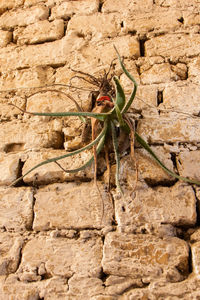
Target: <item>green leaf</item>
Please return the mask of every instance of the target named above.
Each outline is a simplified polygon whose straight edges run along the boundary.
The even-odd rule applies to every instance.
[[[147,151],[154,159],[160,166],[160,167],[170,175],[173,177],[186,182],[198,185],[200,185],[200,182],[196,180],[190,179],[180,176],[177,174],[168,169],[159,159],[157,156],[150,147],[145,141],[142,137],[135,132],[136,139],[143,148],[147,150]]]
[[[116,94],[116,102],[115,102],[118,107],[119,107],[120,111],[122,110],[125,104],[125,96],[124,91],[120,83],[119,79],[115,76],[114,75],[113,81],[114,79]]]

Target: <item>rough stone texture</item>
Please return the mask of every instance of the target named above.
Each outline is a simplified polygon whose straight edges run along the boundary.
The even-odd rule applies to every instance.
[[[67,95],[72,96],[84,111],[91,111],[95,103],[94,91],[99,92],[99,83],[90,76],[76,71],[86,72],[101,80],[113,60],[108,79],[115,74],[119,77],[128,100],[134,84],[123,74],[113,46],[117,47],[129,72],[134,76],[138,85],[136,96],[128,112],[128,116],[139,134],[145,139],[166,166],[180,175],[200,179],[199,168],[199,155],[200,137],[199,117],[200,69],[199,44],[200,0],[114,0],[78,0],[74,1],[58,0],[0,0],[0,244],[0,300],[80,300],[148,300],[189,300],[199,300],[200,272],[199,262],[200,230],[199,226],[200,204],[200,187],[179,182],[165,173],[136,142],[135,147],[135,157],[138,167],[138,178],[136,187],[136,169],[128,148],[129,137],[119,132],[120,164],[120,182],[124,196],[116,189],[115,174],[116,166],[113,149],[109,147],[111,168],[110,194],[108,190],[108,176],[104,151],[98,158],[97,190],[94,184],[94,165],[78,172],[68,174],[53,162],[36,168],[13,187],[8,185],[44,159],[67,154],[84,146],[91,141],[91,128],[76,117],[63,117],[33,116],[23,111],[41,112],[78,111]],[[59,162],[66,169],[77,168],[92,156],[92,149]],[[17,105],[20,109],[9,104]]]
[[[56,21],[50,23],[46,20],[42,21],[35,23],[28,26],[24,29],[20,28],[14,31],[13,36],[15,42],[20,45],[29,44],[35,44],[44,42],[48,42],[60,39],[64,36],[64,24],[63,20],[54,20]]]
[[[112,205],[111,201],[104,191],[102,186],[99,185],[99,193],[93,183],[83,183],[80,185],[73,183],[63,184],[57,184],[39,189],[36,195],[35,194],[36,202],[34,208],[35,217],[33,225],[33,228],[38,231],[57,228],[75,228],[79,229],[88,228],[98,228],[101,226],[111,225],[113,212],[112,209]],[[48,201],[48,207],[45,205]]]
[[[31,188],[24,188],[12,189],[0,188],[0,203],[1,201],[0,210],[0,227],[8,231],[18,231],[27,230],[31,228],[32,224],[33,214],[32,210],[33,206],[33,192]]]
[[[163,276],[167,276],[169,281],[174,281],[174,282],[182,280],[183,276],[181,274],[188,273],[188,266],[187,262],[188,256],[188,247],[186,242],[174,237],[169,237],[162,239],[149,235],[135,235],[131,234],[127,235],[126,234],[122,235],[115,232],[113,233],[108,233],[106,237],[104,245],[103,266],[104,272],[117,276],[128,276],[135,279],[139,279],[146,283],[151,281],[152,279],[159,278]],[[180,274],[178,270],[181,270]]]

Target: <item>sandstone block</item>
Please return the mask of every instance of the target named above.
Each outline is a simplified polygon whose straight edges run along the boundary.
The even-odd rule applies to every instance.
[[[188,270],[188,247],[186,242],[180,239],[173,237],[169,237],[161,239],[151,235],[135,235],[131,234],[123,235],[116,232],[111,232],[106,235],[104,246],[104,254],[102,263],[104,272],[111,275],[122,276],[129,276],[130,278],[141,279],[146,282],[152,281],[153,279],[165,277],[167,273],[173,275],[170,281],[173,280],[174,282],[182,280],[182,276],[178,269],[183,273],[187,274]]]
[[[133,226],[136,224],[142,224],[147,223],[152,224],[159,223],[170,224],[179,226],[186,225],[195,225],[197,216],[196,213],[196,200],[194,192],[192,188],[181,183],[177,183],[172,187],[157,187],[153,189],[148,187],[144,188],[144,187],[136,189],[134,193],[126,193],[124,198],[118,199],[115,196],[115,202],[116,216],[119,226]]]
[[[63,20],[56,20],[52,22],[50,22],[46,20],[42,21],[39,21],[36,23],[29,25],[25,28],[20,28],[20,27],[15,30],[13,34],[14,41],[19,45],[30,44],[34,44],[47,42],[54,41],[60,39],[64,36],[64,24]]]
[[[148,143],[165,143],[186,142],[197,143],[200,132],[199,120],[197,119],[181,117],[175,113],[171,117],[161,116],[152,118],[152,117],[144,119],[138,122],[137,130],[138,134],[142,136]]]
[[[75,240],[63,238],[53,238],[41,236],[31,239],[25,246],[23,250],[22,260],[18,271],[18,275],[21,281],[31,281],[40,280],[41,276],[45,276],[45,274],[49,274],[51,276],[62,276],[68,278],[75,274],[87,277],[99,277],[101,269],[102,249],[102,242],[100,237],[94,237],[87,239],[81,239]],[[38,272],[42,265],[43,272]]]
[[[19,69],[37,66],[44,66],[46,65],[57,66],[65,64],[67,61],[70,62],[77,56],[78,50],[86,43],[83,39],[72,34],[65,37],[61,40],[55,41],[50,43],[46,43],[37,45],[23,46],[20,47],[12,46],[5,48],[0,49],[0,66],[1,64],[0,71],[2,72]]]
[[[160,36],[151,39],[145,42],[145,52],[147,56],[156,56],[160,55],[167,58],[167,57],[176,62],[181,57],[190,57],[198,55],[198,54],[200,50],[200,38],[198,34],[187,35],[181,34],[168,34]]]
[[[14,149],[21,150],[33,148],[43,148],[41,147],[48,148],[61,148],[63,141],[62,136],[61,129],[56,128],[57,124],[56,124],[55,120],[48,122],[39,122],[35,121],[23,123],[22,122],[12,121],[8,123],[4,123],[0,124],[0,141],[1,145],[0,150],[3,151],[8,152],[17,151]]]
[[[181,176],[186,177],[192,178],[200,181],[200,151],[198,150],[194,151],[189,151],[181,152],[177,157],[176,162],[177,160],[177,165],[178,171]]]
[[[192,257],[192,261],[194,273],[196,274],[198,279],[200,278],[200,242],[197,242],[191,245]]]
[[[20,258],[20,254],[23,243],[23,239],[20,236],[16,237],[13,236],[7,232],[5,233],[0,233],[0,249],[1,253],[0,262],[0,275],[8,275],[8,274],[16,272],[19,262]]]
[[[148,70],[142,73],[141,76],[141,83],[144,84],[152,84],[156,83],[156,84],[164,82],[174,81],[186,79],[187,67],[183,64],[177,64],[177,66],[171,66],[171,65],[167,63],[162,63],[164,64],[157,64],[153,66]]]
[[[53,68],[46,66],[37,66],[30,69],[18,70],[16,70],[8,72],[6,70],[1,74],[0,79],[0,91],[5,91],[10,89],[19,88],[27,88],[38,87],[46,85],[53,83],[53,78],[54,72]],[[18,105],[17,102],[16,105]]]
[[[8,43],[9,44],[12,40],[12,32],[1,30],[0,31],[0,47],[6,47]]]
[[[97,12],[98,10],[99,5],[99,1],[97,0],[86,0],[82,1],[71,1],[63,2],[59,4],[52,8],[52,11],[50,19],[55,19],[60,18],[67,19],[75,14],[86,15],[91,15]]]
[[[36,22],[40,20],[44,20],[48,18],[49,14],[49,10],[46,6],[42,5],[38,5],[30,8],[28,8],[25,10],[20,8],[16,10],[10,11],[5,12],[1,17],[0,15],[0,27],[4,29],[8,29],[13,28],[16,26],[25,26]]]
[[[101,195],[98,191],[93,182],[87,183],[78,184],[74,183],[56,184],[38,190],[35,196],[36,202],[34,208],[35,216],[33,228],[38,231],[59,228],[76,228],[80,229],[87,228],[98,228],[102,226],[111,225],[113,212],[112,209],[112,204],[108,195],[103,189],[103,186],[98,183],[99,188]],[[104,212],[102,209],[104,204]],[[48,201],[48,208],[46,204]]]
[[[0,154],[0,175],[1,173],[0,181],[0,185],[8,185],[12,183],[17,177],[18,172],[19,168],[19,155],[13,154],[15,155],[10,154],[12,155],[1,153]]]
[[[0,14],[1,14],[7,10],[9,9],[16,8],[21,5],[23,5],[24,1],[25,0],[1,0],[0,3]]]
[[[20,231],[30,229],[32,225],[33,213],[32,209],[33,205],[33,191],[29,188],[8,188],[10,189],[1,188],[0,191],[0,228],[4,228],[8,231]]]
[[[118,0],[113,3],[113,1],[111,0],[105,0],[102,7],[102,12],[105,13],[120,12],[120,13],[125,10],[123,9],[126,8],[126,11],[142,10],[143,11],[152,8],[153,4],[153,1],[151,0],[146,0],[141,3],[141,1],[137,0],[133,2],[134,1],[128,0],[123,1]]]
[[[178,112],[183,112],[187,114],[194,114],[198,115],[200,108],[199,100],[198,96],[200,92],[200,86],[197,85],[192,83],[186,84],[181,83],[177,82],[178,83],[173,83],[167,84],[163,91],[163,103],[159,105],[159,109],[174,110]]]
[[[119,33],[121,29],[120,22],[121,20],[119,15],[113,14],[106,15],[99,13],[88,16],[76,16],[72,17],[68,24],[67,30],[72,30],[76,32],[78,33],[76,34],[82,35],[86,37],[90,37],[99,39],[107,37],[115,37]]]
[[[179,0],[164,0],[166,1],[160,0],[155,0],[155,4],[158,5],[160,5],[162,7],[168,7],[183,8],[181,9],[185,8],[189,8],[189,7],[194,9],[198,7],[199,5],[198,1],[194,0],[189,1],[191,2]]]

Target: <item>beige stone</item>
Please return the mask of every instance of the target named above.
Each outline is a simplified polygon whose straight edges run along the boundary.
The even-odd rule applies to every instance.
[[[152,143],[162,143],[167,142],[165,143],[186,142],[197,143],[200,132],[199,121],[197,117],[197,119],[182,117],[175,113],[170,115],[172,117],[162,116],[157,116],[144,119],[138,122],[137,130],[138,134],[142,136],[144,140],[151,144]]]
[[[116,14],[112,14],[106,15],[99,13],[88,16],[76,16],[72,17],[68,24],[67,30],[72,30],[78,33],[77,34],[90,38],[94,38],[101,39],[107,37],[111,38],[115,37],[119,33],[121,29],[120,22],[120,16],[116,16]]]
[[[25,28],[18,28],[14,31],[13,36],[14,40],[18,45],[31,44],[35,44],[40,43],[49,42],[60,39],[64,36],[64,24],[63,20],[56,20],[52,22],[49,22],[46,20],[42,21],[39,21],[36,23],[29,25],[24,29]]]
[[[187,114],[198,114],[200,110],[199,98],[198,96],[200,92],[200,87],[197,85],[192,83],[186,84],[188,83],[184,84],[182,82],[179,82],[175,83],[171,83],[167,84],[163,91],[163,103],[159,105],[159,109],[162,109],[172,111],[183,112]]]
[[[6,47],[8,43],[9,44],[12,40],[12,32],[0,30],[0,47]]]
[[[182,273],[188,273],[188,247],[186,242],[180,239],[173,237],[169,237],[161,239],[151,235],[141,235],[125,234],[123,235],[116,232],[111,232],[106,235],[104,246],[104,254],[102,263],[104,272],[111,275],[122,276],[128,276],[137,279],[142,279],[143,282],[149,282],[154,279],[164,277],[167,275],[171,274],[169,281],[179,281],[183,278],[181,274]],[[178,270],[181,270],[181,273]]]
[[[192,257],[192,261],[194,273],[196,274],[198,279],[200,278],[200,252],[199,248],[200,246],[200,242],[197,242],[191,245]]]
[[[20,8],[16,10],[10,11],[5,12],[1,17],[0,15],[0,27],[4,29],[8,29],[13,28],[16,26],[24,26],[35,23],[36,22],[40,20],[44,20],[48,18],[49,14],[49,11],[47,7],[43,5],[40,5],[29,8],[25,10]]]
[[[194,0],[189,1],[191,2],[186,1],[176,0],[155,0],[156,5],[159,5],[163,7],[170,7],[183,8],[187,8],[191,7],[195,9],[198,5],[198,1]]]
[[[179,174],[184,177],[188,177],[200,181],[200,151],[198,150],[196,151],[189,151],[181,152],[177,157],[177,166]]]
[[[24,3],[24,0],[1,0],[0,3],[0,14],[1,14],[7,10],[9,9],[16,8]]]
[[[8,274],[16,272],[20,259],[20,254],[23,243],[23,238],[19,236],[16,236],[16,237],[11,234],[7,233],[0,233],[0,249],[1,253],[0,264],[0,275],[8,275]]]
[[[0,91],[8,91],[11,89],[22,89],[21,93],[22,92],[24,87],[25,88],[30,88],[43,86],[54,83],[53,82],[53,78],[54,72],[53,68],[46,66],[37,66],[30,69],[18,70],[14,70],[10,72],[5,71],[1,73],[0,80]],[[18,105],[17,102],[16,105]]]
[[[32,238],[25,246],[23,250],[22,260],[18,271],[18,275],[21,281],[30,281],[41,280],[41,275],[49,274],[51,276],[57,276],[57,275],[69,278],[76,274],[80,276],[91,277],[99,277],[101,269],[102,249],[102,243],[101,238],[94,236],[88,239],[79,239],[75,240],[73,239],[59,238],[41,237]],[[43,274],[38,275],[38,268],[40,268],[41,264],[44,265],[44,269]]]
[[[198,34],[192,34],[188,35],[180,34],[168,34],[160,36],[151,39],[145,42],[145,47],[146,55],[149,56],[156,56],[160,55],[164,57],[170,58],[171,60],[177,62],[175,61],[180,60],[180,57],[190,57],[198,55],[200,48],[199,43],[200,45],[200,38]]]
[[[141,10],[145,11],[144,10],[152,8],[153,2],[152,0],[146,0],[141,3],[141,1],[139,0],[134,1],[128,0],[126,0],[122,1],[118,0],[113,3],[113,1],[111,0],[105,0],[103,4],[102,11],[103,13],[120,12],[120,13],[125,11],[124,10],[126,7],[126,11]]]
[[[150,84],[166,82],[173,81],[173,80],[176,81],[182,79],[186,79],[187,67],[183,64],[177,64],[177,66],[176,68],[167,63],[162,63],[164,64],[157,64],[153,66],[148,70],[142,73],[141,76],[141,83],[144,84]]]
[[[40,147],[48,148],[53,147],[57,148],[61,147],[63,141],[61,132],[61,128],[55,128],[59,125],[53,120],[49,122],[39,122],[32,120],[32,122],[24,122],[13,121],[9,122],[9,126],[5,123],[0,124],[0,136],[1,148],[0,146],[1,151],[12,152],[18,150],[18,151],[26,149],[35,148],[42,148]]]
[[[88,228],[98,228],[102,226],[106,226],[111,225],[113,212],[112,209],[112,204],[108,194],[107,195],[103,189],[103,185],[98,182],[99,192],[93,182],[87,183],[78,184],[74,183],[56,184],[43,188],[39,189],[35,196],[36,200],[34,208],[35,217],[33,226],[35,230],[39,231],[43,230],[47,230],[55,228],[75,228],[79,229]],[[48,201],[48,208],[46,204]]]
[[[19,155],[17,154],[12,155],[1,153],[0,154],[0,175],[1,173],[0,181],[0,185],[8,185],[12,183],[17,177],[18,172],[19,168]]]
[[[146,187],[136,189],[134,193],[129,192],[127,191],[124,198],[117,199],[117,196],[115,196],[115,208],[116,218],[119,226],[132,226],[138,224],[144,224],[148,223],[153,224],[157,223],[177,225],[179,226],[184,225],[195,225],[197,216],[196,213],[196,200],[195,195],[192,188],[182,183],[178,183],[171,188],[165,187],[157,187],[153,189]]]
[[[0,203],[1,201],[0,210],[0,228],[4,228],[8,231],[18,231],[27,230],[32,227],[33,211],[32,212],[33,206],[33,191],[29,188],[14,188],[16,189],[8,188],[10,189],[0,188]]]
[[[86,0],[82,1],[72,1],[62,2],[58,5],[52,8],[51,20],[52,19],[60,18],[67,19],[75,14],[85,15],[89,15],[97,12],[98,10],[99,5],[99,1],[97,0]]]

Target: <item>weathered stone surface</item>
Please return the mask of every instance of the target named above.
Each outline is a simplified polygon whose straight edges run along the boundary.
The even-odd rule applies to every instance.
[[[54,72],[53,68],[46,66],[37,66],[30,69],[18,70],[16,70],[9,72],[6,71],[1,74],[0,79],[0,91],[8,91],[9,89],[22,88],[29,88],[38,87],[50,84],[54,83],[53,82],[53,78]],[[18,105],[17,102],[16,105]]]
[[[194,9],[195,10],[199,5],[199,4],[198,0],[191,0],[190,2],[186,1],[178,0],[155,0],[155,4],[158,5],[160,5],[162,7],[173,7],[177,8],[181,9],[180,8],[184,9],[185,8],[189,8],[189,7]]]
[[[144,288],[133,288],[129,291],[126,292],[117,299],[123,300],[132,299],[136,300],[147,299],[151,299],[155,300],[160,299],[175,300],[180,299],[187,300],[189,299],[194,300],[198,300],[199,296],[199,281],[196,277],[192,276],[187,279],[181,282],[175,283],[157,282],[155,285],[155,282]]]
[[[20,231],[30,229],[32,225],[33,215],[33,191],[29,188],[14,188],[16,189],[8,188],[0,188],[0,228],[4,228],[8,231]]]
[[[152,0],[146,0],[141,3],[141,1],[139,0],[134,1],[128,0],[126,0],[122,1],[118,0],[113,3],[113,1],[111,0],[107,0],[103,2],[102,11],[103,13],[120,12],[124,12],[125,7],[127,12],[128,11],[139,10],[139,9],[143,10],[143,11],[147,9],[152,8],[153,2]]]
[[[185,35],[183,34],[167,34],[165,35],[159,36],[151,39],[145,42],[145,47],[146,55],[151,56],[156,56],[161,55],[161,56],[170,58],[172,61],[176,61],[182,57],[191,57],[199,54],[200,48],[200,38],[198,34]]]
[[[56,182],[60,182],[67,181],[92,179],[94,175],[92,168],[87,168],[81,171],[78,171],[74,173],[68,173],[62,170],[59,166],[53,162],[45,165],[40,166],[24,177],[24,182],[28,183],[47,184]],[[39,152],[29,152],[27,156],[22,160],[26,160],[22,170],[23,175],[36,165],[46,160],[57,157],[62,156],[67,154],[67,152],[63,150],[52,150],[47,151],[44,150]],[[68,170],[75,169],[80,167],[84,164],[90,159],[92,155],[91,151],[86,151],[78,154],[72,158],[68,157],[58,161],[58,162],[64,169]]]
[[[124,14],[123,19],[122,17],[124,27],[123,30],[126,33],[133,32],[137,32],[137,34],[142,34],[140,35],[148,34],[148,32],[151,36],[157,33],[165,33],[167,32],[176,30],[180,28],[182,24],[177,20],[180,19],[182,15],[181,11],[175,10],[170,9],[172,10],[165,11],[158,9],[156,10],[154,7],[153,11],[144,13],[141,6],[141,12],[135,14],[131,12],[130,14]],[[132,5],[130,1],[129,0],[130,5],[134,6],[134,2],[136,2],[135,0]],[[106,3],[109,1],[105,1]]]
[[[186,242],[180,239],[173,237],[169,237],[161,239],[151,235],[135,235],[131,234],[127,235],[123,235],[116,232],[111,232],[106,235],[104,246],[104,252],[102,264],[104,272],[111,275],[122,276],[128,276],[132,278],[144,280],[142,281],[149,282],[154,279],[168,276],[168,281],[179,281],[183,279],[182,274],[187,274],[188,270],[188,247]]]
[[[94,236],[88,239],[78,239],[76,240],[72,239],[60,238],[42,237],[42,236],[31,239],[23,248],[22,259],[20,266],[18,270],[18,275],[21,281],[30,281],[41,280],[41,276],[44,276],[48,274],[52,277],[57,275],[69,278],[76,274],[80,276],[91,277],[99,277],[101,269],[102,249],[102,242],[100,237]]]
[[[87,183],[78,184],[74,183],[62,184],[56,184],[48,186],[49,187],[39,189],[35,196],[36,200],[34,208],[35,217],[33,226],[36,231],[47,230],[57,228],[75,228],[79,229],[88,228],[98,228],[102,226],[111,225],[113,212],[112,208],[112,204],[108,194],[103,190],[103,186],[98,183],[99,189],[99,193],[93,182]],[[48,201],[48,208],[47,204]]]
[[[0,261],[0,275],[8,275],[8,274],[16,272],[20,259],[20,254],[23,243],[23,238],[19,236],[14,236],[8,233],[0,233],[0,250],[1,254]]]
[[[32,120],[32,122],[22,122],[12,121],[8,123],[10,124],[4,123],[0,124],[0,145],[1,143],[0,149],[1,151],[10,152],[17,151],[14,149],[21,150],[33,148],[38,148],[42,147],[47,148],[60,148],[63,142],[61,130],[61,125],[59,125],[57,120],[54,120],[47,123],[43,122],[39,122]]]
[[[182,142],[186,142],[197,143],[199,140],[200,130],[200,126],[198,118],[194,119],[192,118],[180,117],[182,116],[172,112],[171,117],[164,116],[156,116],[144,119],[138,122],[137,130],[138,134],[142,136],[148,143],[162,143],[166,142],[169,143]]]
[[[152,188],[144,187],[136,189],[134,193],[130,191],[126,193],[124,198],[118,199],[115,195],[115,200],[116,218],[119,226],[129,226],[131,225],[151,223],[152,224],[156,223],[160,223],[176,225],[194,225],[196,222],[196,200],[194,192],[192,188],[182,183],[176,183],[172,188],[166,187],[157,187],[153,189]]]
[[[121,295],[126,291],[133,286],[136,288],[136,287],[140,287],[140,289],[143,285],[141,279],[134,279],[127,276],[123,277],[111,275],[106,279],[105,284],[106,288],[105,289],[106,293],[110,295]]]
[[[16,26],[24,26],[35,23],[36,22],[40,20],[44,20],[48,18],[49,14],[49,10],[46,6],[42,5],[38,5],[30,8],[28,8],[25,10],[20,8],[20,9],[5,12],[1,17],[0,15],[0,27],[4,29],[8,29],[13,28]]]
[[[0,47],[6,47],[8,43],[9,44],[12,40],[12,33],[8,31],[6,31],[0,30]]]
[[[177,166],[179,174],[184,177],[188,177],[200,181],[200,151],[198,150],[194,151],[189,151],[181,152],[177,157]]]
[[[56,20],[52,22],[49,22],[46,20],[42,21],[39,21],[26,27],[25,29],[20,27],[15,30],[13,34],[14,41],[19,45],[30,44],[35,44],[39,43],[48,42],[60,39],[64,36],[64,24],[63,20]]]
[[[192,257],[193,270],[195,274],[196,274],[198,279],[200,279],[200,242],[197,242],[191,245]]]
[[[200,110],[200,105],[198,96],[200,92],[200,86],[197,85],[192,83],[188,84],[184,84],[181,82],[176,82],[178,83],[173,83],[167,84],[163,91],[163,103],[159,105],[159,109],[174,110],[179,112],[183,112],[189,114],[194,114],[198,115],[198,114]]]
[[[146,71],[141,74],[141,83],[144,84],[152,84],[156,83],[156,84],[164,82],[175,81],[182,79],[186,79],[187,73],[187,67],[183,64],[178,64],[175,66],[171,66],[171,65],[167,63],[162,63],[164,64],[157,64],[153,65],[150,69]]]
[[[16,8],[24,3],[24,0],[1,0],[0,3],[0,14],[1,14],[7,10],[9,9]]]
[[[120,18],[116,14],[112,14],[106,15],[99,13],[88,16],[75,16],[69,21],[67,29],[70,30],[77,32],[77,34],[92,38],[97,38],[99,39],[107,37],[115,37],[121,29],[120,22]]]
[[[52,10],[51,18],[49,19],[53,19],[60,18],[67,19],[75,14],[88,15],[92,14],[98,11],[99,4],[99,0],[83,0],[85,1],[81,1],[81,3],[77,1],[70,1],[59,3],[60,5],[53,7]]]
[[[18,172],[19,168],[19,162],[20,156],[17,154],[13,154],[9,155],[2,153],[0,153],[0,175],[1,173],[0,180],[0,185],[8,185],[12,183],[17,177]]]

